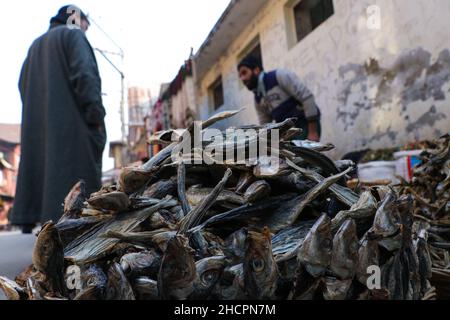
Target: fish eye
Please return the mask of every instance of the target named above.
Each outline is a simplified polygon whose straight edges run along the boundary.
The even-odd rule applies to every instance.
[[[216,270],[208,270],[202,274],[201,281],[204,285],[209,285],[215,282],[219,279],[219,272]]]
[[[257,272],[262,272],[264,270],[265,264],[263,259],[257,258],[259,259],[253,259],[252,262],[252,266],[254,271]]]

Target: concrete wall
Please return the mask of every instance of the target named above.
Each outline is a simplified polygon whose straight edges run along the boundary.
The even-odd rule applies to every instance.
[[[172,126],[177,129],[181,128],[185,128],[188,124],[187,123],[189,115],[196,111],[196,93],[194,81],[192,77],[187,77],[183,83],[181,90],[179,90],[177,94],[171,98],[172,110]]]
[[[282,67],[294,70],[313,92],[322,111],[323,141],[335,143],[337,150],[331,155],[339,157],[347,152],[369,147],[376,148],[403,144],[418,139],[432,139],[450,130],[450,38],[449,34],[450,0],[334,0],[335,14],[300,42],[294,45],[289,42],[289,20],[286,16],[286,0],[273,0],[256,15],[220,59],[202,79],[198,79],[198,115],[203,120],[211,114],[211,102],[208,93],[209,86],[222,73],[226,105],[218,111],[247,107],[242,116],[222,125],[226,126],[257,123],[252,94],[240,84],[236,67],[238,59],[245,48],[255,37],[259,36],[266,70]],[[381,30],[370,30],[367,26],[367,7],[377,5],[381,10]]]

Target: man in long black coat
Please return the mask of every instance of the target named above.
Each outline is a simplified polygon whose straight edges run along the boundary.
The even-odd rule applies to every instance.
[[[50,29],[33,43],[23,66],[19,82],[19,87],[23,104],[21,155],[15,202],[12,218],[12,224],[22,226],[23,233],[29,233],[36,224],[51,220],[58,221],[63,212],[63,200],[70,190],[79,180],[85,180],[88,195],[101,188],[102,156],[106,142],[106,133],[104,121],[105,111],[102,103],[101,88],[101,81],[94,53],[85,35],[89,25],[88,19],[81,10],[72,11],[73,6],[60,8],[57,16],[51,19]]]

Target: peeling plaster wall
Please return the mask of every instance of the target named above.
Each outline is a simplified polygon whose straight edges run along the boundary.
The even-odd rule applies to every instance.
[[[242,116],[224,123],[221,127],[257,123],[252,94],[239,83],[236,67],[238,58],[249,42],[259,35],[266,70],[282,67],[294,70],[313,92],[322,111],[323,141],[334,143],[338,147],[333,155],[339,157],[350,151],[366,148],[377,148],[401,144],[418,139],[431,139],[450,130],[450,37],[449,32],[450,0],[334,0],[335,14],[299,43],[289,49],[285,11],[286,0],[273,0],[250,21],[247,27],[204,77],[198,80],[198,116],[205,120],[211,113],[208,89],[211,83],[222,74],[223,80],[225,104],[219,111],[247,107]],[[381,9],[381,30],[368,30],[367,25],[367,8],[371,5],[378,5]]]

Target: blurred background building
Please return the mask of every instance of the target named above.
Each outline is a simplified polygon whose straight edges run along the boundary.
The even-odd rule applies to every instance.
[[[7,224],[7,215],[12,207],[16,189],[17,177],[20,159],[20,147],[21,129],[20,125],[14,124],[0,124],[0,225],[3,225]]]

